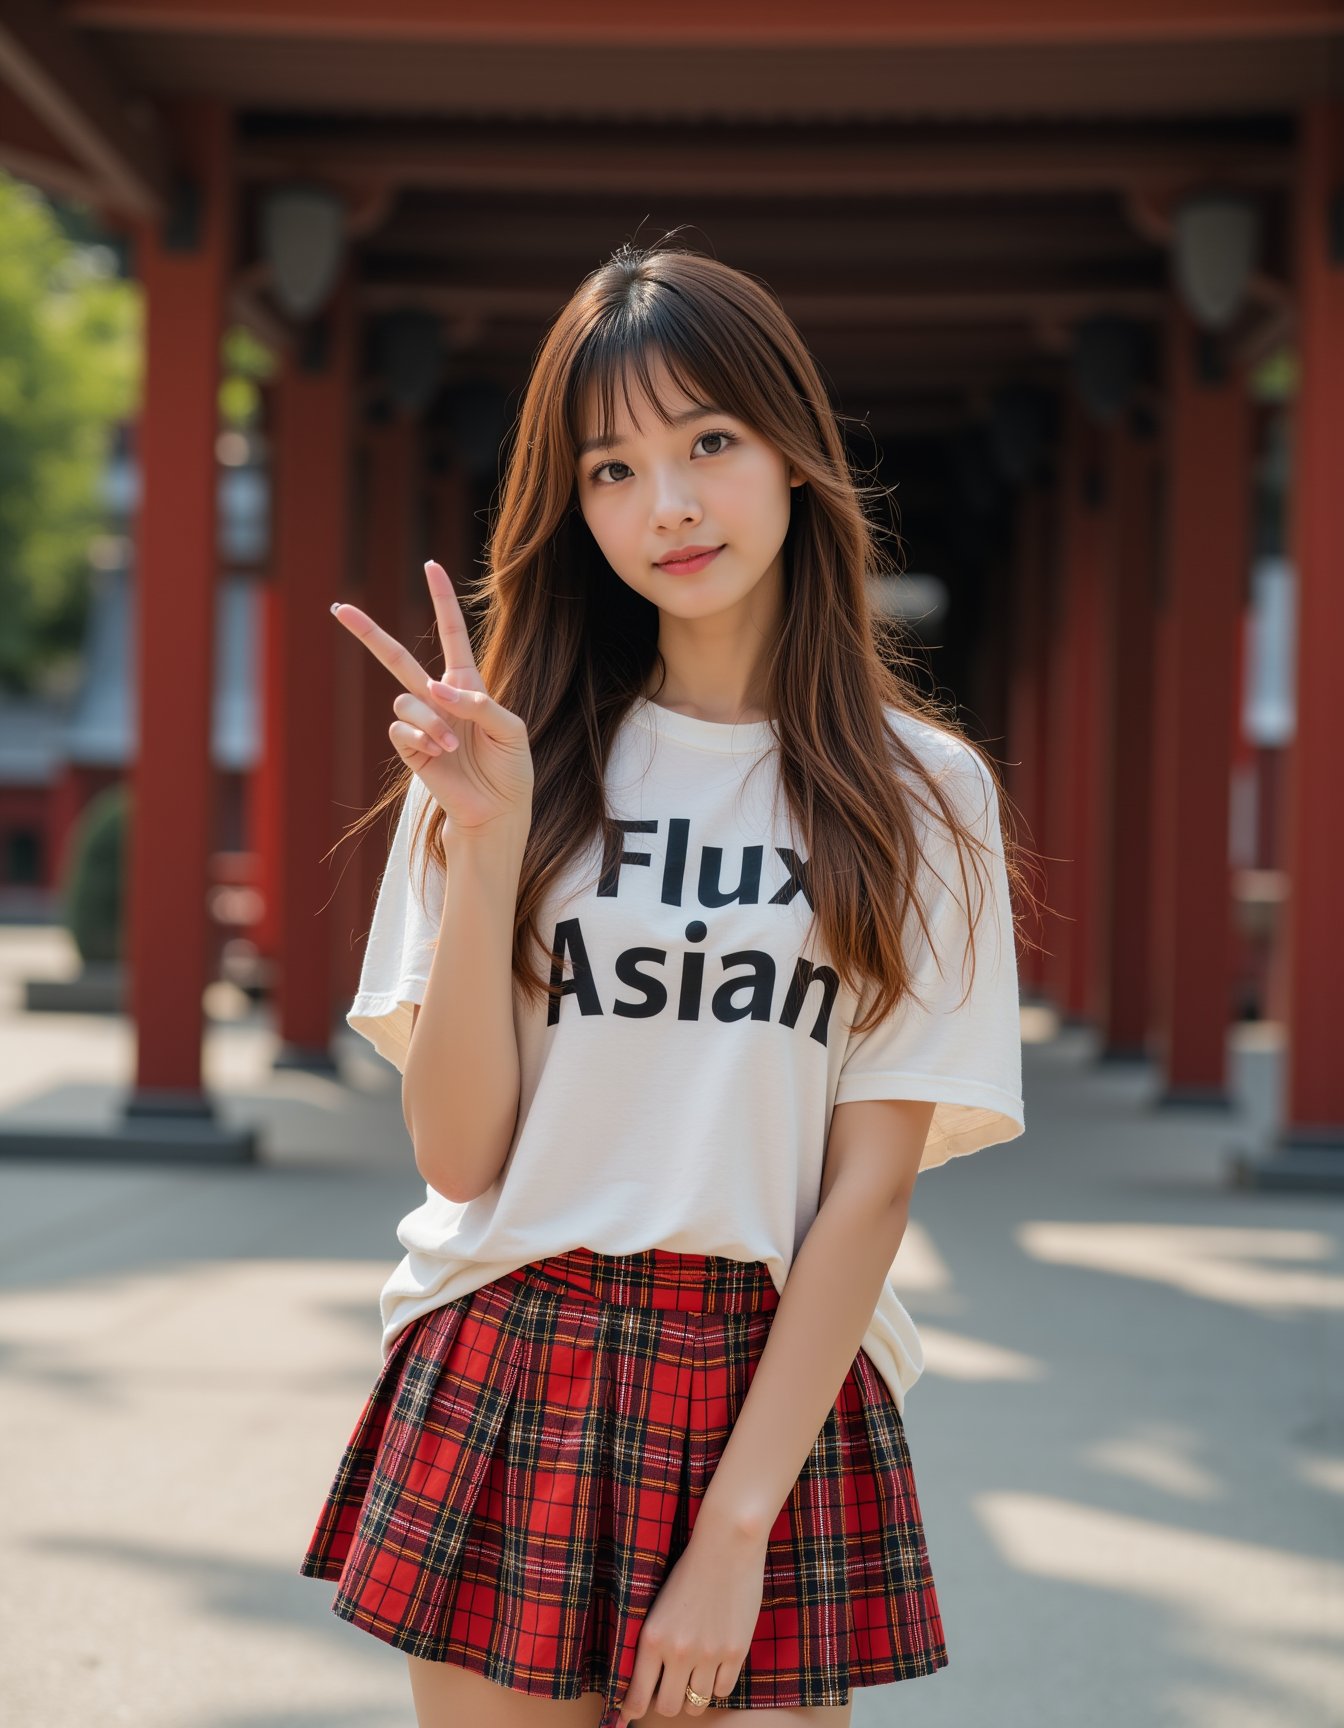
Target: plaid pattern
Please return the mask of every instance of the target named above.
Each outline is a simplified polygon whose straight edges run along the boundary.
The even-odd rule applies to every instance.
[[[612,1728],[631,1676],[642,1619],[687,1538],[768,1336],[778,1297],[764,1263],[654,1249],[616,1257],[582,1248],[536,1261],[425,1314],[398,1334],[348,1442],[299,1572],[338,1583],[331,1609],[340,1617],[415,1656],[457,1663],[518,1691],[560,1699],[601,1691],[607,1704],[600,1728]],[[902,1419],[882,1378],[861,1350],[769,1537],[760,1620],[736,1687],[719,1708],[843,1704],[852,1688],[929,1674],[949,1662]]]

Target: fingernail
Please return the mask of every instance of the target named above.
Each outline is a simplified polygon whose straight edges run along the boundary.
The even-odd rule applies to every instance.
[[[329,610],[334,614],[338,613],[340,602],[333,602]]]

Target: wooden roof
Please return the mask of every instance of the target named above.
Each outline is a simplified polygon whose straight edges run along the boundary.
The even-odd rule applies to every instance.
[[[1174,199],[1196,184],[1232,184],[1255,194],[1266,216],[1265,258],[1239,340],[1262,345],[1282,331],[1289,309],[1287,196],[1297,115],[1304,103],[1344,93],[1344,3],[1332,0],[942,0],[936,8],[910,0],[678,0],[677,6],[622,10],[590,0],[269,0],[7,0],[0,12],[0,165],[116,216],[161,212],[173,179],[170,109],[183,101],[215,99],[235,110],[245,220],[239,224],[239,288],[260,323],[270,316],[255,254],[254,199],[267,184],[297,176],[325,179],[348,195],[366,306],[430,305],[443,315],[451,349],[512,382],[561,299],[619,241],[689,224],[688,238],[771,281],[843,392],[852,384],[895,402],[960,402],[1007,376],[1048,375],[1069,347],[1072,321],[1095,310],[1158,317],[1170,277],[1165,243]]]

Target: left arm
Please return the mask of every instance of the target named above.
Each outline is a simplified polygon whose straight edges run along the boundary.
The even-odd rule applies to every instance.
[[[818,1211],[792,1263],[748,1390],[695,1516],[690,1538],[643,1620],[632,1676],[621,1705],[622,1724],[641,1719],[655,1701],[662,1714],[680,1714],[688,1682],[707,1695],[727,1696],[737,1681],[760,1611],[768,1536],[816,1442],[855,1358],[903,1235],[918,1167],[934,1107],[930,1102],[879,1099],[849,1101],[833,1107]]]
[[[793,1261],[752,1381],[697,1513],[695,1531],[703,1536],[763,1545],[817,1440],[868,1328],[905,1230],[919,1161],[935,1105],[921,1101],[873,1100],[842,1103],[833,1108],[818,1212]]]

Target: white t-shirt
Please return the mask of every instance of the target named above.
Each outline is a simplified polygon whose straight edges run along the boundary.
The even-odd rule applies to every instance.
[[[554,1011],[514,993],[522,1097],[513,1142],[499,1179],[475,1200],[454,1203],[432,1188],[396,1231],[405,1254],[380,1293],[384,1353],[414,1318],[530,1261],[580,1246],[615,1255],[655,1248],[765,1262],[778,1291],[817,1210],[832,1106],[848,1100],[903,1098],[936,1102],[920,1170],[1024,1132],[1017,967],[996,793],[976,755],[928,724],[889,708],[888,720],[936,772],[954,805],[996,849],[976,931],[974,983],[965,1000],[966,894],[947,827],[923,818],[921,898],[935,943],[932,953],[913,915],[905,928],[918,993],[863,1037],[848,1033],[858,1005],[809,936],[808,861],[792,830],[769,724],[707,722],[638,699],[613,745],[607,780],[608,807],[627,829],[623,854],[603,872],[596,838],[542,906],[541,935],[561,955],[568,991]],[[420,853],[409,859],[409,834],[429,792],[415,779],[399,816],[348,1023],[403,1070],[415,1003],[423,1001],[442,904],[442,872],[431,864],[425,905],[419,901]],[[888,1280],[861,1343],[903,1410],[905,1393],[925,1367],[917,1330]],[[968,855],[972,910],[982,895]]]

